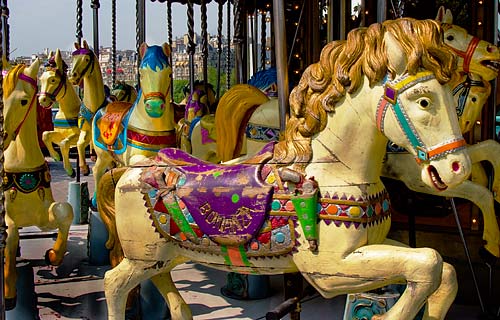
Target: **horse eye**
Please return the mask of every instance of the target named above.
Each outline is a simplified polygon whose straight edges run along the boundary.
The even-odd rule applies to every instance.
[[[55,83],[55,79],[51,79],[51,83]]]
[[[477,101],[476,97],[474,97],[470,100],[472,100],[472,102],[476,102]]]
[[[430,101],[427,99],[420,99],[418,102],[419,106],[424,109],[425,109],[430,106]]]
[[[22,106],[26,106],[28,104],[28,100],[26,99],[22,99],[20,103],[21,103]]]
[[[453,41],[454,40],[454,36],[453,35],[449,35],[445,38],[449,41]]]

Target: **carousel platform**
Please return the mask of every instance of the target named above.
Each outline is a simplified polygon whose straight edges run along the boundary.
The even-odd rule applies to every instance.
[[[107,319],[107,310],[103,287],[103,279],[105,272],[109,269],[109,265],[94,265],[89,258],[89,224],[74,224],[71,229],[68,244],[68,252],[62,265],[58,267],[46,266],[43,255],[55,240],[55,233],[41,233],[36,227],[22,228],[21,256],[18,260],[18,270],[24,284],[31,285],[35,291],[19,288],[17,308],[7,312],[7,319],[13,320],[26,319],[90,319],[94,320]],[[182,295],[191,308],[195,319],[266,319],[266,313],[276,307],[284,301],[284,285],[282,276],[270,276],[270,285],[267,298],[254,300],[242,300],[232,299],[221,295],[220,290],[226,283],[227,273],[214,270],[192,263],[186,263],[175,268],[172,275]],[[314,293],[301,304],[301,319],[311,320],[320,319],[343,319],[346,296],[340,296],[333,299],[325,299]],[[68,193],[68,184],[75,180],[66,176],[60,162],[56,163],[47,158],[53,179],[53,191],[56,201],[67,201]],[[481,307],[476,303],[456,303],[452,307],[446,319],[487,319],[481,316]],[[142,318],[147,320],[166,319],[164,307],[157,307],[159,311]],[[81,182],[87,182],[90,194],[94,193],[92,176],[81,177]],[[469,294],[473,296],[475,292],[470,290]]]

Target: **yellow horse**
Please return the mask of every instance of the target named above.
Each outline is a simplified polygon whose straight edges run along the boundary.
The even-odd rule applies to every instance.
[[[173,111],[170,105],[170,90],[172,69],[169,63],[170,47],[166,43],[161,46],[149,46],[145,42],[140,46],[141,63],[139,70],[141,81],[141,88],[139,95],[134,104],[119,102],[113,102],[105,108],[100,109],[93,124],[93,141],[96,148],[97,160],[93,169],[95,184],[95,194],[99,193],[99,180],[109,166],[113,163],[119,166],[127,166],[146,157],[155,155],[160,149],[176,145],[175,125]]]
[[[122,81],[118,81],[111,89],[110,98],[113,101],[122,101],[129,102],[133,103],[137,98],[137,92],[135,88],[133,86]]]
[[[127,170],[117,183],[115,195],[117,235],[125,256],[118,266],[106,272],[104,282],[109,319],[123,319],[127,293],[143,280],[150,278],[168,302],[172,319],[192,319],[192,314],[173,283],[170,273],[175,266],[190,260],[218,269],[243,273],[278,274],[298,271],[326,298],[352,292],[368,291],[393,283],[408,283],[405,291],[393,307],[377,319],[412,319],[426,302],[425,319],[443,319],[457,292],[456,276],[452,266],[444,262],[435,250],[427,248],[408,248],[385,238],[391,223],[388,195],[379,177],[388,139],[406,148],[418,160],[425,183],[438,189],[459,185],[470,173],[470,160],[466,152],[453,105],[452,93],[445,84],[453,75],[454,56],[442,42],[439,26],[432,20],[421,21],[405,18],[352,30],[345,41],[334,41],[323,48],[320,61],[308,67],[290,97],[291,113],[283,140],[274,147],[270,145],[254,158],[234,166],[217,165],[204,162],[174,148],[163,149],[156,157]]]
[[[59,48],[54,55],[50,55],[45,70],[40,77],[41,88],[38,96],[38,100],[41,106],[45,108],[50,108],[53,103],[57,101],[59,105],[54,121],[54,131],[44,131],[42,138],[52,158],[57,161],[60,161],[60,154],[54,150],[53,143],[60,147],[64,168],[68,176],[75,177],[75,172],[70,164],[69,155],[70,148],[76,146],[80,135],[80,129],[78,126],[78,117],[81,105],[81,101],[78,95],[69,81],[66,74],[68,67],[62,59]],[[85,159],[85,154],[79,154],[79,158],[80,162]]]
[[[79,115],[78,123],[80,130],[80,136],[77,143],[81,171],[83,175],[87,175],[91,172],[85,158],[85,148],[91,143],[92,131],[92,121],[95,114],[98,110],[106,105],[108,101],[105,95],[104,86],[102,75],[98,60],[93,51],[89,49],[88,43],[84,40],[82,45],[75,43],[75,50],[72,54],[72,67],[69,73],[69,81],[74,85],[80,85],[83,80],[83,99]]]
[[[36,59],[28,68],[23,65],[17,65],[5,76],[3,84],[4,118],[4,173],[4,187],[7,233],[5,253],[5,298],[7,310],[15,307],[16,301],[16,254],[19,243],[19,227],[36,226],[43,230],[58,228],[57,237],[53,247],[46,252],[45,257],[47,263],[57,266],[61,264],[66,250],[68,233],[73,219],[73,210],[70,204],[65,202],[55,202],[50,187],[50,172],[39,145],[37,137],[36,110],[37,74],[41,63]]]

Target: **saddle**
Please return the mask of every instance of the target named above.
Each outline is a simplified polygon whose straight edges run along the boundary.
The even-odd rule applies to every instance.
[[[101,134],[100,135],[103,141],[108,145],[113,145],[115,142],[122,127],[120,125],[124,117],[131,108],[133,104],[129,102],[116,101],[109,104],[101,117],[96,122]]]
[[[189,213],[189,220],[193,220],[202,232],[215,242],[222,245],[235,246],[245,244],[260,231],[266,219],[272,199],[274,188],[263,181],[260,174],[264,164],[256,165],[248,164],[226,165],[212,164],[196,158],[178,149],[172,148],[167,148],[160,151],[155,161],[156,165],[144,169],[141,178],[142,183],[159,190],[158,194],[162,197],[164,203],[177,224],[188,234],[187,238],[194,242],[198,242],[196,233],[192,230],[186,229],[187,220],[181,212],[176,216],[179,201],[181,201]]]

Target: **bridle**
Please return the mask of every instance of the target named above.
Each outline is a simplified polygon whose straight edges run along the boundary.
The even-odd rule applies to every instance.
[[[477,37],[473,36],[467,47],[465,51],[460,50],[453,47],[449,45],[447,45],[452,51],[464,60],[463,65],[463,71],[468,74],[470,68],[470,64],[475,51],[480,41],[481,40]],[[446,24],[442,24],[443,29],[447,30],[452,27],[451,26],[451,25]]]
[[[85,55],[89,57],[89,62],[84,68],[81,73],[81,76],[85,75],[90,68],[90,70],[89,74],[91,74],[93,72],[94,68],[94,61],[95,57],[94,53],[90,50],[85,48],[81,48],[72,52],[72,56],[83,55]]]
[[[456,108],[457,117],[461,117],[464,111],[468,96],[472,87],[484,87],[484,83],[479,80],[474,80],[470,78],[468,74],[467,75],[466,80],[460,83],[454,87],[452,92],[454,96],[458,94],[458,102]]]
[[[37,80],[30,77],[22,73],[20,73],[18,78],[28,83],[34,88],[35,92],[35,93],[32,98],[28,107],[27,111],[22,120],[14,131],[13,136],[13,140],[15,140],[22,126],[25,122],[34,104],[34,101],[37,95],[36,93],[38,89],[37,82]]]
[[[416,158],[417,163],[428,162],[445,156],[448,154],[453,153],[465,147],[466,143],[462,137],[453,139],[447,142],[432,146],[426,146],[420,137],[402,105],[400,104],[399,94],[419,83],[425,81],[435,78],[435,75],[429,71],[423,71],[413,75],[406,75],[394,81],[386,81],[384,85],[384,94],[381,98],[377,107],[376,118],[377,127],[383,134],[384,126],[385,116],[389,107],[393,112],[399,125],[417,155]]]
[[[51,99],[51,103],[46,107],[44,108],[50,108],[52,105],[55,100],[56,102],[57,95],[59,94],[63,87],[64,87],[64,93],[62,97],[61,98],[65,96],[67,88],[66,81],[66,74],[62,72],[57,68],[51,67],[46,67],[47,72],[48,71],[52,71],[59,77],[60,81],[54,92],[51,93],[47,91],[43,91],[38,93],[38,96],[44,95]]]

